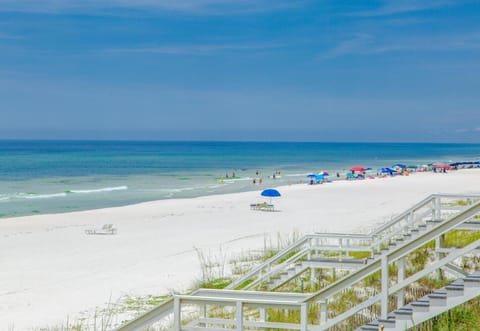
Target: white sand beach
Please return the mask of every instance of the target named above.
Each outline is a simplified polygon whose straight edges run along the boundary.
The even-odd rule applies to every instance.
[[[294,185],[277,188],[283,196],[274,200],[278,212],[251,211],[248,204],[263,201],[258,191],[178,200],[164,200],[121,207],[62,214],[33,216],[0,220],[0,330],[26,330],[36,327],[61,324],[69,315],[71,320],[84,310],[116,300],[123,295],[165,294],[173,290],[184,291],[200,276],[199,261],[195,247],[207,254],[216,255],[221,246],[222,253],[228,256],[239,251],[263,247],[265,236],[276,237],[278,233],[287,235],[295,231],[305,234],[312,232],[368,232],[374,225],[385,221],[432,193],[480,193],[480,169],[450,171],[446,174],[420,173],[409,176],[359,181],[342,181],[321,185]],[[118,229],[118,234],[104,236],[84,234],[86,229],[99,227],[110,222]]]

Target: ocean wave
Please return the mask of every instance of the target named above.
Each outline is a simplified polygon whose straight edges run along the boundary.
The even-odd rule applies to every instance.
[[[106,192],[123,190],[127,190],[128,188],[128,186],[118,186],[116,187],[109,187],[97,189],[85,190],[71,190],[64,192],[67,193],[73,193],[80,194],[93,193]]]
[[[13,197],[15,198],[34,199],[45,199],[59,197],[63,197],[67,195],[67,193],[63,192],[62,193],[44,194],[19,194]]]
[[[96,189],[86,190],[67,190],[63,192],[55,193],[42,193],[44,194],[34,193],[20,192],[8,194],[0,194],[0,202],[6,202],[14,200],[33,199],[47,199],[65,197],[72,194],[83,194],[96,193],[116,191],[122,190],[126,190],[129,188],[126,186],[119,186],[117,187],[109,187]]]

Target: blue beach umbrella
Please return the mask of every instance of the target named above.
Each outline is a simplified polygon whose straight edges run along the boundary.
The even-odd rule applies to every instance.
[[[317,176],[313,173],[308,174],[306,177],[309,178],[314,178]]]
[[[280,192],[274,189],[267,189],[261,192],[261,196],[268,197],[270,198],[270,204],[272,199],[272,197],[279,197],[281,196]]]
[[[328,175],[320,174],[318,175],[316,175],[315,178],[317,182],[318,183],[324,179],[326,178],[324,177]]]
[[[267,189],[261,192],[261,196],[270,197],[279,197],[281,196],[280,192],[274,189]]]
[[[388,174],[396,173],[397,171],[393,169],[389,168],[380,168],[379,170],[383,173],[390,173]]]

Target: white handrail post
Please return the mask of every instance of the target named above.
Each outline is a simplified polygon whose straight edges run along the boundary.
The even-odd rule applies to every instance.
[[[340,249],[339,257],[339,261],[342,261],[343,249],[343,242],[342,238],[339,238],[339,251]]]
[[[201,304],[200,307],[200,318],[206,319],[207,315],[206,310],[206,304]],[[199,324],[202,325],[204,327],[207,325],[204,323]]]
[[[397,278],[398,283],[399,283],[404,280],[405,274],[405,258],[403,257],[399,259],[397,263],[397,267],[398,271]],[[402,289],[397,292],[397,309],[403,306],[404,304],[404,289]]]
[[[437,220],[441,219],[441,199],[440,197],[436,197],[435,202],[435,220]]]
[[[445,237],[445,235],[440,235],[439,237],[435,238],[435,261],[439,261],[443,256],[443,255],[439,250],[444,247]],[[438,280],[441,280],[443,278],[443,274],[441,268],[438,268],[436,272],[436,276]]]
[[[309,260],[311,259],[312,243],[312,239],[310,239],[312,238],[308,239],[307,246],[307,259]]]
[[[308,303],[302,303],[300,309],[300,331],[307,331],[308,321]]]
[[[181,302],[180,298],[175,296],[174,299],[174,305],[173,309],[174,313],[174,321],[173,330],[176,331],[180,331],[181,329]]]
[[[320,306],[320,316],[319,321],[320,319],[320,325],[323,325],[327,323],[328,311],[328,302],[326,298],[324,301],[321,301],[319,302]]]
[[[315,268],[311,267],[310,274],[310,291],[312,292],[314,291],[315,275]]]
[[[237,301],[236,304],[236,322],[235,320],[236,325],[236,329],[239,331],[243,330],[243,302],[239,301]]]
[[[267,320],[266,308],[262,307],[263,308],[259,308],[260,312],[260,321],[264,322],[268,321]]]
[[[381,318],[383,319],[387,319],[388,311],[388,261],[387,256],[383,255],[381,259]]]

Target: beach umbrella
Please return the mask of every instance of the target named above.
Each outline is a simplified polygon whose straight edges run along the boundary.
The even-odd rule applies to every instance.
[[[261,192],[261,196],[268,197],[270,198],[270,204],[272,200],[272,197],[280,197],[281,195],[279,191],[275,189],[267,189]]]
[[[350,171],[358,171],[363,172],[367,169],[366,168],[359,166],[355,166],[351,168]]]
[[[402,164],[396,164],[391,167],[392,168],[398,168],[405,169],[406,167],[406,165]]]
[[[316,174],[312,173],[309,174],[305,177],[310,178],[315,178],[316,176]]]
[[[261,196],[270,197],[280,197],[281,195],[279,191],[275,189],[267,189],[261,192]]]
[[[321,171],[323,172],[318,173],[318,175],[323,176],[329,176],[329,173],[325,171]]]
[[[414,165],[410,165],[406,168],[413,169],[415,169],[419,166]]]
[[[319,174],[320,175],[316,175],[315,178],[317,183],[318,183],[323,180],[324,180],[327,175]]]
[[[383,173],[390,173],[388,174],[396,173],[397,171],[390,168],[380,168],[379,170]]]

